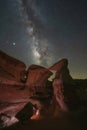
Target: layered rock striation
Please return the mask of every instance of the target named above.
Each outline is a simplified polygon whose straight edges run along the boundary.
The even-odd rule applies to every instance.
[[[16,79],[14,80],[21,81],[19,80],[24,80],[24,74],[26,69],[26,65],[22,62],[12,57],[1,51],[0,52],[0,68],[1,68],[13,77]]]

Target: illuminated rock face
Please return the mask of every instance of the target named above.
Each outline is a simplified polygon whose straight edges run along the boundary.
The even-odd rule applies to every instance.
[[[14,85],[16,84],[13,85],[13,83],[11,84],[6,84],[10,82],[8,82],[5,84],[0,84],[0,119],[3,124],[3,126],[8,126],[13,124],[17,121],[19,120],[15,119],[16,114],[22,110],[25,106],[26,104],[30,102],[29,100],[29,96],[31,96],[31,94],[28,88],[25,88],[27,87],[23,85],[25,84],[20,83],[22,84],[18,84]]]
[[[58,78],[60,79],[55,79],[53,82],[53,89],[54,99],[56,100],[57,104],[58,106],[59,104],[60,109],[63,111],[67,112],[68,111],[68,107],[64,100],[64,95],[63,90],[64,92],[64,87],[62,79]]]
[[[76,107],[77,102],[78,98],[75,90],[75,82],[72,78],[69,71],[68,67],[68,63],[67,59],[64,59],[60,61],[55,64],[51,67],[50,68],[57,71],[56,72],[55,78],[53,82],[53,87],[54,95],[55,99],[61,110],[65,111],[69,111],[69,110],[74,108],[75,107]]]
[[[23,81],[24,79],[25,74],[24,76],[25,69],[26,67],[24,63],[15,59],[0,51],[0,121],[1,119],[0,123],[3,122],[4,124],[4,126],[8,126],[12,124],[17,121],[14,117],[22,108],[23,110],[23,108],[28,101],[27,101],[29,93],[30,92],[26,89],[21,90],[21,88],[25,88],[23,83],[22,84],[21,80]]]
[[[68,60],[67,59],[63,59],[59,61],[54,64],[50,67],[48,68],[51,70],[60,71],[63,67],[67,67],[68,63]]]
[[[15,77],[14,77],[10,74],[8,73],[0,67],[0,84],[4,84],[13,85],[22,85],[23,83],[15,79]]]
[[[56,71],[56,75],[55,78],[57,78],[61,77],[64,83],[65,82],[70,82],[68,83],[73,82],[73,80],[70,74],[68,67],[68,60],[67,59],[63,59],[59,61],[49,68],[51,70],[55,70]]]
[[[45,87],[46,89],[46,83],[48,79],[52,74],[52,72],[51,72],[47,69],[43,67],[36,65],[31,65],[28,70],[28,75],[27,80],[25,84],[27,85],[25,86],[28,86],[30,90],[34,93],[38,92],[45,93],[46,93]]]
[[[25,71],[26,67],[26,65],[22,62],[10,56],[9,56],[3,52],[1,50],[0,53],[0,67],[5,71],[11,75],[18,81],[23,80],[24,79],[24,75],[23,75]]]

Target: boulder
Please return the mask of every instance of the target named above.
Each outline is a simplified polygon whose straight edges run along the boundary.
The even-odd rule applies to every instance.
[[[41,66],[35,65],[31,65],[28,70],[28,74],[26,83],[25,83],[34,94],[37,93],[41,93],[39,92],[44,93],[46,93],[46,88],[45,90],[46,86],[46,83],[48,79],[52,74],[52,72],[51,72],[47,69]]]

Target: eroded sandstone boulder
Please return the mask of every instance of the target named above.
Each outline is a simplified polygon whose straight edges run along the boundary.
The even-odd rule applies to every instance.
[[[33,93],[39,92],[44,93],[46,93],[46,89],[45,89],[46,87],[46,83],[48,79],[52,74],[52,72],[51,72],[47,69],[41,66],[35,65],[31,65],[28,70],[28,75],[27,80],[25,84],[27,85],[25,86],[28,86]]]

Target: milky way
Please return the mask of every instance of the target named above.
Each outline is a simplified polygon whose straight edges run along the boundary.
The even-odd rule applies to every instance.
[[[38,10],[38,9],[35,5],[35,0],[31,1],[32,0],[28,0],[26,4],[25,0],[23,3],[24,3],[23,7],[24,5],[24,10],[23,10],[25,14],[24,16],[26,16],[25,19],[25,20],[27,26],[27,30],[29,34],[29,35],[31,38],[31,44],[32,56],[35,63],[41,65],[46,66],[46,67],[51,65],[52,63],[51,64],[52,60],[52,57],[48,46],[49,44],[48,40],[44,37],[43,33],[40,34],[39,30],[40,26],[41,25],[42,25],[44,21],[45,21],[43,17],[42,18],[40,14],[40,10]],[[37,23],[41,24],[39,26],[39,29],[36,23]]]
[[[65,0],[67,1],[61,0],[0,0],[0,49],[10,55],[20,60],[24,61],[28,68],[30,64],[37,64],[39,65],[48,67],[53,64],[59,60],[63,58],[67,58],[69,61],[69,68],[72,76],[78,78],[87,78],[87,46],[87,1],[85,0],[69,0],[71,1]]]

